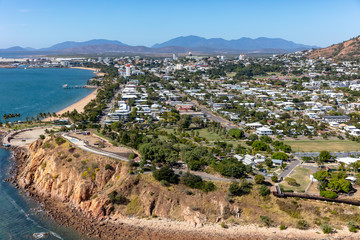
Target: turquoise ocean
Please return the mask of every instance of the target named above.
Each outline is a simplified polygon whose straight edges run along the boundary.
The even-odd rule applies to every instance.
[[[3,113],[21,113],[21,118],[15,120],[24,120],[28,117],[34,117],[40,112],[56,112],[66,107],[88,95],[93,90],[85,89],[63,89],[62,84],[77,85],[82,85],[86,84],[87,80],[94,76],[91,71],[78,69],[50,69],[46,68],[32,69],[0,69],[0,115],[2,119]],[[72,229],[63,227],[57,224],[41,210],[39,203],[31,200],[17,189],[10,183],[2,180],[9,177],[9,170],[13,162],[11,152],[5,149],[0,148],[0,240],[5,239],[23,240],[24,239],[75,239],[88,239]]]

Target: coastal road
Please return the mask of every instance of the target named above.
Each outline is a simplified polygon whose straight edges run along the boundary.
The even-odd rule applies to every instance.
[[[120,86],[118,90],[115,92],[114,97],[109,101],[111,102],[107,103],[106,107],[103,112],[103,115],[101,117],[99,122],[102,127],[104,127],[106,118],[107,118],[107,114],[110,113],[110,112],[113,107],[115,103],[116,98],[121,91],[122,87]]]

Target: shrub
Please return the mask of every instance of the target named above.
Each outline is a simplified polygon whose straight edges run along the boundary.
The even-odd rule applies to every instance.
[[[68,161],[66,162],[71,162],[72,160],[72,158],[70,158],[66,160]]]
[[[270,189],[264,185],[261,185],[259,189],[259,194],[264,197],[268,196],[270,193]]]
[[[105,170],[109,170],[113,169],[111,165],[110,164],[106,164],[105,166]]]
[[[266,178],[262,175],[255,175],[255,182],[256,184],[260,184],[264,183],[265,179]]]
[[[72,155],[76,158],[80,157],[80,154],[76,153],[75,153]]]
[[[182,178],[183,183],[187,186],[191,188],[200,189],[201,189],[203,185],[203,181],[201,177],[187,172]]]
[[[202,189],[204,192],[208,192],[213,191],[217,188],[216,187],[213,182],[205,181],[203,183]]]
[[[160,182],[162,185],[167,187],[171,185],[170,184],[169,182],[165,180],[161,180]]]
[[[277,153],[273,153],[272,156],[273,159],[283,160],[287,160],[288,158],[287,154],[286,154],[282,152],[275,152]]]
[[[110,202],[114,204],[120,204],[124,205],[128,203],[128,200],[127,199],[123,194],[119,193],[118,194],[115,190],[113,191],[109,194],[108,195]]]
[[[42,147],[44,149],[49,148],[53,148],[53,146],[49,143],[51,142],[45,142]]]
[[[289,185],[294,186],[298,186],[299,185],[294,178],[288,177],[286,177],[285,180]]]
[[[172,183],[176,184],[179,182],[179,178],[178,177],[170,167],[163,167],[159,169],[154,171],[153,173],[153,177],[157,180],[159,181],[164,180],[170,183]]]
[[[133,160],[135,158],[135,154],[134,153],[130,153],[129,157],[128,158],[129,160]]]
[[[183,192],[187,195],[192,195],[195,194],[191,191],[187,189]]]
[[[41,139],[45,139],[45,135],[42,134],[38,137]]]
[[[266,227],[268,227],[272,226],[273,222],[268,216],[260,216],[261,221],[265,224]]]
[[[221,225],[221,227],[227,229],[229,227],[224,223],[226,222],[222,222]]]
[[[323,232],[323,233],[328,234],[332,233],[333,231],[333,229],[329,224],[325,223],[324,224],[323,223],[321,227]]]
[[[275,173],[271,178],[271,180],[275,183],[279,182],[278,181],[278,177]]]
[[[355,223],[357,222],[353,222],[351,221],[349,222],[348,223],[349,231],[352,232],[357,232],[357,229],[359,229],[359,226]]]
[[[292,202],[286,201],[277,200],[276,202],[280,209],[280,210],[285,212],[290,216],[294,218],[298,218],[299,219],[301,218],[300,205],[295,201],[290,201]]]
[[[332,191],[328,191],[324,190],[325,191],[320,191],[320,196],[331,199],[334,199],[338,197],[337,193],[336,193]]]
[[[44,164],[43,162],[41,166],[44,171],[46,167],[46,162],[44,162]]]
[[[83,178],[85,178],[89,176],[88,171],[84,171],[81,176]]]
[[[63,138],[59,136],[59,137],[56,138],[55,141],[58,145],[60,145],[66,142],[67,141]]]
[[[354,226],[349,226],[349,231],[352,232],[357,232],[357,228]]]
[[[296,228],[303,230],[305,230],[309,228],[309,225],[307,221],[305,220],[299,220],[296,224]]]
[[[286,230],[288,228],[284,225],[280,225],[279,229],[282,230]]]
[[[247,182],[248,181],[243,181],[239,186],[239,183],[235,182],[230,185],[229,190],[230,194],[234,196],[241,196],[241,195],[249,193],[251,189],[251,183]]]

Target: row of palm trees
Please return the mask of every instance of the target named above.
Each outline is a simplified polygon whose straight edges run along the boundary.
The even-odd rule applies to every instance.
[[[40,112],[37,116],[37,119],[43,119],[49,117],[55,117],[58,115],[54,112],[51,114],[50,112],[46,113],[45,112],[43,113]]]
[[[26,121],[30,121],[30,120],[34,121],[35,119],[38,120],[43,119],[49,117],[57,117],[57,115],[54,111],[52,114],[50,112],[46,113],[45,112],[43,113],[39,113],[36,118],[32,117],[33,118],[27,117],[26,116]],[[3,119],[5,120],[13,118],[18,118],[22,115],[18,113],[10,113],[8,114],[3,114]]]
[[[4,121],[5,120],[13,118],[17,118],[21,116],[20,115],[19,113],[11,113],[7,114],[4,114],[3,117]]]

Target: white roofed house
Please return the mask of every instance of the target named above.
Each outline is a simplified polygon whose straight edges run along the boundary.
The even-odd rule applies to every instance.
[[[272,163],[276,166],[281,166],[283,164],[283,160],[276,159],[272,159]]]
[[[251,129],[255,129],[263,127],[263,125],[261,123],[257,122],[253,123],[251,123],[245,124],[246,127],[250,127]]]
[[[257,129],[256,132],[257,135],[262,135],[260,136],[265,135],[273,135],[273,132],[270,128],[266,127],[261,127]]]
[[[245,165],[249,165],[251,166],[255,165],[255,162],[254,161],[255,157],[248,154],[246,154],[242,160],[242,161]]]
[[[360,161],[360,158],[346,157],[340,157],[342,158],[338,158],[337,157],[336,162],[343,163],[346,165],[348,165],[352,163],[354,163],[358,161]]]
[[[354,128],[352,129],[350,129],[350,133],[349,134],[353,136],[360,136],[360,129]]]
[[[345,115],[341,116],[323,116],[323,119],[324,121],[329,123],[332,122],[342,123],[347,122],[350,120],[350,117]]]

